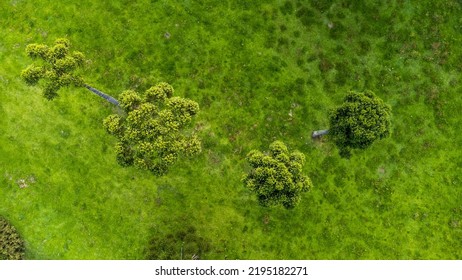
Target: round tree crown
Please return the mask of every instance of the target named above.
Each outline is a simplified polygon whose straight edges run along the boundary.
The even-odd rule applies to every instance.
[[[201,152],[201,142],[195,134],[187,130],[187,126],[191,124],[192,118],[199,110],[199,105],[191,100],[178,97],[172,97],[173,89],[168,83],[161,83],[145,91],[144,96],[140,96],[136,91],[131,90],[125,91],[119,96],[120,104],[126,113],[124,116],[110,115],[104,121],[104,126],[109,133],[117,137],[119,141],[116,146],[117,160],[123,166],[133,165],[142,169],[147,169],[158,175],[164,175],[170,166],[174,164],[181,155],[192,156]]]
[[[391,116],[391,108],[373,93],[369,91],[363,93],[351,92],[346,96],[342,105],[331,111],[329,120],[330,122],[330,128],[329,133],[340,150],[341,155],[348,157],[351,149],[357,148],[364,149],[368,147],[376,140],[390,136]]]
[[[307,176],[303,175],[302,170],[305,158],[303,154],[297,151],[290,153],[284,142],[276,141],[270,145],[270,151],[266,154],[256,150],[249,152],[246,159],[252,168],[250,172],[243,177],[243,182],[246,187],[257,194],[257,198],[262,206],[269,206],[282,205],[287,209],[292,208],[300,202],[301,193],[308,191],[312,186],[311,180]]]

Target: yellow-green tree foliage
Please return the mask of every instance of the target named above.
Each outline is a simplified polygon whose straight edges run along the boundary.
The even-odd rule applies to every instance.
[[[333,140],[340,150],[340,156],[349,157],[352,149],[356,148],[360,149],[364,149],[368,147],[375,141],[389,136],[391,123],[391,110],[390,106],[386,104],[379,98],[369,91],[364,93],[350,92],[345,98],[343,104],[330,112],[330,126],[329,133]]]
[[[56,40],[54,45],[50,47],[42,44],[29,44],[26,48],[26,52],[29,57],[42,60],[42,64],[38,65],[33,64],[29,66],[21,72],[21,76],[28,85],[37,85],[42,79],[43,93],[44,97],[50,100],[56,97],[59,89],[70,85],[79,86],[83,86],[83,82],[82,78],[72,73],[77,68],[83,65],[84,61],[84,55],[78,51],[70,52],[70,44],[69,40],[62,38]]]
[[[120,105],[126,112],[125,116],[111,115],[104,120],[104,125],[107,131],[119,139],[116,145],[117,161],[124,166],[134,165],[139,168],[149,170],[157,175],[165,174],[170,166],[181,156],[191,157],[201,152],[201,143],[198,137],[188,127],[199,110],[199,105],[191,100],[173,96],[174,91],[171,85],[163,82],[147,90],[144,95],[140,95],[136,92],[131,90],[124,91],[119,97]]]
[[[4,218],[0,216],[0,260],[20,260],[24,258],[25,249],[24,242],[14,227]]]
[[[284,143],[280,141],[275,141],[270,146],[269,153],[263,153],[254,149],[248,154],[246,159],[252,168],[249,173],[244,176],[243,180],[244,186],[256,193],[259,203],[263,206],[270,206],[281,205],[288,209],[292,208],[299,203],[302,193],[307,191],[312,187],[312,183],[309,177],[305,176],[302,171],[305,161],[305,157],[301,152],[297,151],[290,153]]]

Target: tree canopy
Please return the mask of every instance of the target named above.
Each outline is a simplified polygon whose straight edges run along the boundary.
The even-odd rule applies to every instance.
[[[84,63],[84,55],[80,52],[76,51],[70,52],[70,41],[64,38],[56,39],[54,46],[50,47],[42,44],[29,44],[26,48],[26,52],[28,56],[34,59],[40,58],[45,62],[40,65],[34,64],[30,65],[21,72],[21,76],[29,86],[38,84],[40,80],[43,80],[43,96],[50,100],[58,96],[58,91],[61,87],[65,87],[70,85],[79,86],[83,86],[84,84],[83,79],[72,72]]]
[[[305,162],[305,155],[298,151],[289,153],[288,149],[284,143],[280,141],[274,141],[269,148],[269,153],[263,153],[253,149],[247,156],[247,160],[251,167],[250,172],[243,177],[243,182],[246,187],[256,193],[259,203],[263,206],[270,206],[281,205],[288,209],[292,208],[299,203],[301,194],[312,188],[312,183],[310,179],[302,173],[302,169]]]
[[[126,114],[122,116],[116,115],[110,115],[104,121],[104,125],[107,131],[119,139],[116,145],[117,161],[124,166],[134,165],[139,168],[149,170],[158,176],[167,172],[169,167],[181,156],[192,156],[201,152],[201,142],[194,132],[187,129],[193,118],[199,111],[199,105],[191,100],[173,96],[174,91],[172,86],[166,83],[160,83],[147,90],[143,96],[132,90],[125,91],[119,96],[120,104]]]
[[[111,115],[106,118],[103,123],[107,131],[118,138],[116,147],[117,159],[120,164],[124,166],[134,165],[140,168],[149,170],[157,175],[161,175],[167,172],[169,167],[181,156],[192,156],[201,152],[201,143],[197,136],[192,131],[187,129],[193,118],[199,110],[199,105],[191,100],[173,96],[174,91],[172,86],[166,83],[160,83],[148,89],[143,96],[132,90],[124,91],[120,96],[120,102],[112,97],[84,83],[83,79],[73,73],[76,68],[84,64],[84,55],[79,52],[70,52],[70,42],[66,39],[57,39],[54,46],[50,47],[42,44],[29,44],[26,48],[27,55],[34,59],[39,58],[43,60],[40,66],[33,64],[22,71],[21,75],[28,85],[37,85],[42,79],[43,93],[46,98],[50,100],[56,97],[60,88],[71,85],[84,87],[115,105],[121,107],[125,113],[121,115]]]
[[[363,93],[351,92],[346,96],[342,105],[331,111],[329,120],[330,124],[329,133],[333,140],[340,150],[340,154],[345,157],[349,157],[351,153],[351,149],[364,149],[370,146],[376,140],[390,136],[391,116],[391,110],[390,106],[386,104],[372,92],[368,91]]]
[[[4,217],[0,216],[0,260],[19,260],[24,259],[25,252],[25,248],[24,241],[19,234],[14,226],[11,225]]]

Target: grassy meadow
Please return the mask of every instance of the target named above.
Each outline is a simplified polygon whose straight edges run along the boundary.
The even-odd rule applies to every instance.
[[[143,259],[149,258],[191,259],[193,254],[205,259],[462,259],[462,254],[462,16],[462,2],[454,0],[441,1],[269,0],[255,1],[233,0],[176,1],[158,0],[108,0],[52,1],[5,0],[0,3],[0,213],[15,226],[26,241],[26,259]],[[28,87],[20,78],[20,71],[31,63],[24,50],[28,43],[51,44],[61,36],[70,39],[73,49],[85,53],[87,61],[81,74],[89,84],[115,97],[125,89],[142,91],[163,80],[175,87],[175,95],[195,100],[202,108],[195,122],[203,142],[203,153],[196,158],[180,160],[166,176],[156,177],[146,171],[118,166],[113,147],[117,140],[105,132],[101,122],[117,108],[82,88],[62,89],[58,99],[51,101],[42,98],[39,87]],[[248,169],[244,156],[252,149],[266,150],[275,139],[306,154],[305,173],[312,179],[314,187],[295,209],[259,207],[255,196],[243,187],[241,177]],[[328,137],[319,142],[311,139],[311,131],[327,128],[329,110],[340,104],[349,90],[371,90],[393,108],[392,136],[363,151],[355,151],[350,159],[342,159]]]

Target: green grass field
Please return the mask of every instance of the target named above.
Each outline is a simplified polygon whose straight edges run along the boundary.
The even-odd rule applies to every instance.
[[[150,247],[161,258],[191,258],[181,252],[199,252],[201,259],[462,259],[462,85],[462,2],[454,0],[440,1],[270,0],[266,1],[222,0],[218,1],[113,0],[51,1],[4,0],[0,5],[0,213],[14,225],[26,241],[27,259],[146,259]],[[82,74],[88,83],[114,96],[127,89],[143,91],[161,80],[172,84],[177,95],[198,101],[202,110],[196,119],[203,142],[203,152],[199,157],[180,161],[166,176],[156,177],[146,171],[118,166],[113,148],[117,139],[105,133],[102,120],[117,109],[85,89],[71,88],[60,91],[60,97],[52,101],[42,98],[39,87],[28,87],[20,78],[20,71],[31,63],[24,50],[28,43],[51,44],[61,36],[70,39],[74,49],[84,52],[88,60]],[[282,140],[292,149],[298,149],[306,155],[305,173],[312,179],[314,187],[295,209],[263,208],[239,180],[248,168],[244,156],[252,149],[266,150],[273,140]],[[369,150],[355,151],[349,160],[341,158],[336,147],[330,141],[312,142],[311,131],[327,128],[329,110],[340,104],[349,90],[371,90],[393,108],[392,137],[376,142]],[[21,178],[28,186],[19,188]]]

